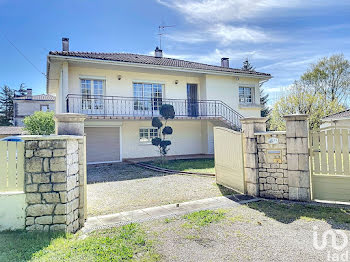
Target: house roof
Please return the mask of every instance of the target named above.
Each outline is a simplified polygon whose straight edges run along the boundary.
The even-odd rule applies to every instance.
[[[175,67],[189,69],[206,70],[211,71],[233,73],[267,77],[269,78],[272,76],[269,74],[260,72],[237,69],[205,64],[177,59],[162,57],[161,58],[152,56],[136,54],[126,53],[108,53],[86,52],[64,51],[50,51],[48,55],[55,56],[61,56],[81,58],[101,60],[110,61],[115,61],[129,63],[135,63],[151,65],[164,66]]]
[[[31,97],[26,96],[16,97],[13,99],[18,100],[27,100],[44,101],[55,101],[55,96],[54,96],[47,94],[42,94],[40,95],[34,95]]]
[[[23,134],[24,130],[23,132],[23,127],[13,126],[0,126],[0,135],[19,135]]]
[[[323,118],[322,120],[326,120],[337,119],[350,118],[350,109],[349,109],[333,114],[329,115]]]

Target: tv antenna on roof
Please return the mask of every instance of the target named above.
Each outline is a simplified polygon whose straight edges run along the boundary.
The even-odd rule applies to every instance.
[[[166,28],[175,27],[175,25],[165,25],[163,22],[160,26],[159,24],[158,30],[159,40],[159,48],[162,49],[162,37],[165,33],[165,30]]]

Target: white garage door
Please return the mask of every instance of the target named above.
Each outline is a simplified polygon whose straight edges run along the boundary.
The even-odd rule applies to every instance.
[[[116,161],[120,161],[120,127],[85,127],[87,150],[87,162],[90,163],[109,162]]]

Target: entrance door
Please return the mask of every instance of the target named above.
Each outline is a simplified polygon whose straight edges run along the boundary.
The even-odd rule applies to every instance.
[[[198,110],[197,91],[197,84],[187,84],[187,90],[188,108],[188,116],[195,117],[199,116],[198,115]]]
[[[233,130],[221,127],[214,127],[214,141],[215,163],[216,183],[232,189],[241,193],[245,193],[244,171],[243,156],[242,133],[234,131]]]

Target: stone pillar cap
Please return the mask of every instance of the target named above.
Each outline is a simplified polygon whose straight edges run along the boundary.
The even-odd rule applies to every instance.
[[[308,119],[308,115],[306,114],[292,114],[283,116],[287,121],[299,120],[300,121],[306,120]]]
[[[245,123],[243,124],[250,123],[264,123],[269,119],[266,117],[247,117],[249,118],[244,118],[240,119],[241,123]]]
[[[54,119],[59,122],[84,122],[87,117],[87,116],[83,114],[69,113],[62,113],[60,114],[55,114]]]

